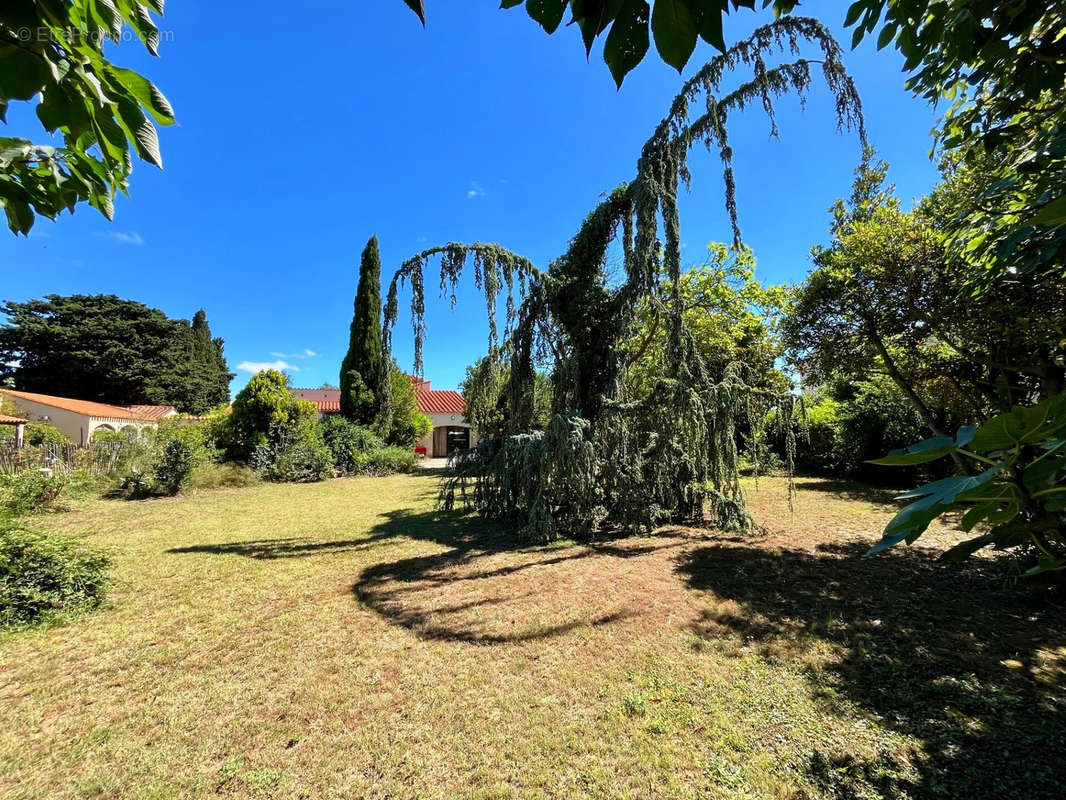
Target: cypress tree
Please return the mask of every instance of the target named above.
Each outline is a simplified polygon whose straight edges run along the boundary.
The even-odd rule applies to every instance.
[[[380,291],[380,258],[377,237],[372,236],[362,254],[353,319],[351,324],[349,349],[342,363],[340,377],[341,399],[341,411],[344,416],[359,424],[370,425],[375,419],[377,408],[376,399],[380,389],[382,354],[381,300]]]
[[[224,339],[213,337],[204,310],[200,309],[194,316],[191,325],[195,361],[202,377],[202,395],[195,413],[204,413],[214,407],[229,400],[229,385],[234,376],[230,371],[224,355]]]

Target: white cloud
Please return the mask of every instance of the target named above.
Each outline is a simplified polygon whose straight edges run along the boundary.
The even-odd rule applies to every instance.
[[[471,199],[479,197],[484,197],[486,193],[485,189],[476,181],[472,181],[470,187],[467,192],[467,197]]]
[[[130,244],[138,246],[146,245],[144,239],[135,231],[127,232],[115,231],[102,234],[114,241],[123,244]]]
[[[244,361],[237,365],[237,370],[248,372],[254,374],[266,370],[290,371],[295,372],[299,371],[299,367],[280,359],[272,362],[260,362]]]
[[[280,352],[271,352],[270,355],[276,358],[283,359],[293,359],[304,360],[316,357],[320,355],[316,352],[306,347],[302,352],[298,353],[288,354]]]

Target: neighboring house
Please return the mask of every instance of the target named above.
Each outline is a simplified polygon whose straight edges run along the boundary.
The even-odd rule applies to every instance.
[[[423,381],[420,385],[416,383],[416,395],[420,411],[428,416],[433,422],[432,433],[416,445],[416,452],[424,452],[429,457],[446,457],[456,450],[470,448],[477,443],[477,434],[465,418],[465,401],[462,395],[455,391],[447,390],[431,390],[429,381]]]
[[[0,415],[0,426],[9,427],[14,429],[14,434],[11,438],[14,442],[16,447],[21,448],[24,443],[24,435],[25,425],[30,421],[23,418],[6,415]]]
[[[428,416],[433,422],[433,432],[415,445],[415,451],[431,457],[444,457],[459,449],[471,448],[477,441],[477,435],[465,417],[465,400],[459,392],[448,390],[432,390],[429,381],[411,377],[420,411]],[[294,395],[315,404],[320,415],[340,413],[340,389],[293,389]]]
[[[171,406],[138,406],[124,407],[68,398],[11,390],[0,391],[30,422],[48,422],[58,428],[76,444],[84,446],[90,443],[95,432],[103,430],[128,433],[139,435],[147,428],[154,428],[160,420],[176,414],[176,409]]]
[[[340,389],[293,389],[293,394],[297,397],[314,403],[318,409],[319,415],[340,413]]]
[[[179,415],[176,407],[169,405],[158,406],[156,405],[134,405],[124,407],[130,411],[146,420],[156,422]]]

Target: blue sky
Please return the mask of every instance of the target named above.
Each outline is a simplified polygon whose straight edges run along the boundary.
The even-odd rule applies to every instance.
[[[385,281],[404,258],[435,243],[494,240],[544,266],[560,253],[600,194],[633,177],[638,152],[684,79],[650,55],[617,92],[597,46],[587,63],[574,27],[547,36],[519,9],[501,11],[490,1],[430,0],[425,31],[400,0],[314,0],[297,5],[265,0],[252,10],[247,3],[168,3],[161,59],[150,58],[134,42],[113,48],[113,61],[143,71],[161,87],[176,109],[179,124],[161,132],[165,171],[138,163],[129,199],[120,198],[113,224],[86,207],[53,223],[42,219],[29,239],[0,235],[3,299],[22,300],[51,293],[116,293],[188,319],[202,306],[235,371],[234,393],[251,375],[239,366],[284,361],[301,387],[334,381],[345,350],[360,252],[371,234],[379,235]],[[779,103],[780,142],[769,139],[767,119],[756,108],[731,120],[742,230],[765,282],[799,282],[809,268],[808,249],[826,238],[828,204],[846,193],[861,150],[855,135],[836,133],[830,97],[817,87],[805,112],[790,98]],[[929,190],[937,178],[928,156],[936,111],[904,91],[900,56],[866,42],[846,58],[863,98],[871,141],[893,165],[891,177],[905,201]],[[467,365],[486,351],[484,305],[469,283],[452,313],[446,301],[429,302],[426,375],[437,388],[455,388]],[[719,162],[698,151],[692,156],[693,187],[680,206],[686,261],[696,264],[709,241],[729,239]],[[801,10],[828,23],[843,43],[851,40],[841,27],[845,3],[809,1]],[[41,138],[30,108],[12,108],[6,134]],[[394,344],[401,366],[411,368],[412,348],[408,313],[402,312]],[[728,19],[727,40],[736,40],[771,14],[740,12]],[[715,53],[701,42],[685,76]]]

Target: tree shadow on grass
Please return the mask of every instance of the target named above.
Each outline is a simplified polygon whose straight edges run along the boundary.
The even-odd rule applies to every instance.
[[[375,540],[366,538],[343,540],[314,540],[303,537],[285,537],[287,538],[251,540],[213,544],[184,546],[167,550],[167,554],[190,554],[237,555],[255,559],[268,560],[298,558],[328,553],[353,552],[366,550],[375,545]]]
[[[987,798],[1061,798],[1066,774],[1066,704],[1063,668],[1066,664],[1066,634],[1059,611],[1040,604],[1022,589],[1004,586],[1001,572],[988,562],[948,568],[918,550],[895,552],[874,558],[863,558],[866,543],[824,545],[813,551],[760,549],[752,546],[707,546],[688,553],[678,567],[691,586],[734,602],[706,611],[693,628],[705,637],[734,635],[759,647],[767,659],[794,662],[810,651],[811,639],[829,642],[840,657],[827,665],[807,664],[806,671],[817,695],[837,713],[854,715],[856,706],[877,715],[883,725],[921,740],[924,752],[902,762],[892,757],[866,761],[850,756],[828,756],[815,749],[807,769],[810,779],[830,797]]]
[[[576,618],[566,618],[566,609],[546,608],[543,601],[551,599],[548,587],[569,564],[592,557],[628,559],[689,545],[681,536],[650,544],[608,540],[579,544],[562,543],[548,546],[531,546],[521,543],[507,527],[461,511],[417,513],[397,510],[371,531],[374,537],[390,538],[399,537],[432,542],[448,548],[440,552],[379,563],[364,569],[351,589],[356,599],[391,623],[411,630],[421,638],[481,644],[505,644],[557,637],[582,627],[601,627],[635,615],[634,609],[622,608]],[[516,629],[500,632],[482,614],[491,608],[510,618]],[[549,616],[549,622],[539,621],[541,615]]]
[[[871,485],[849,480],[817,479],[808,479],[797,477],[795,481],[795,486],[798,491],[813,491],[834,495],[845,500],[866,502],[875,505],[899,507],[904,504],[895,498],[906,489]]]

